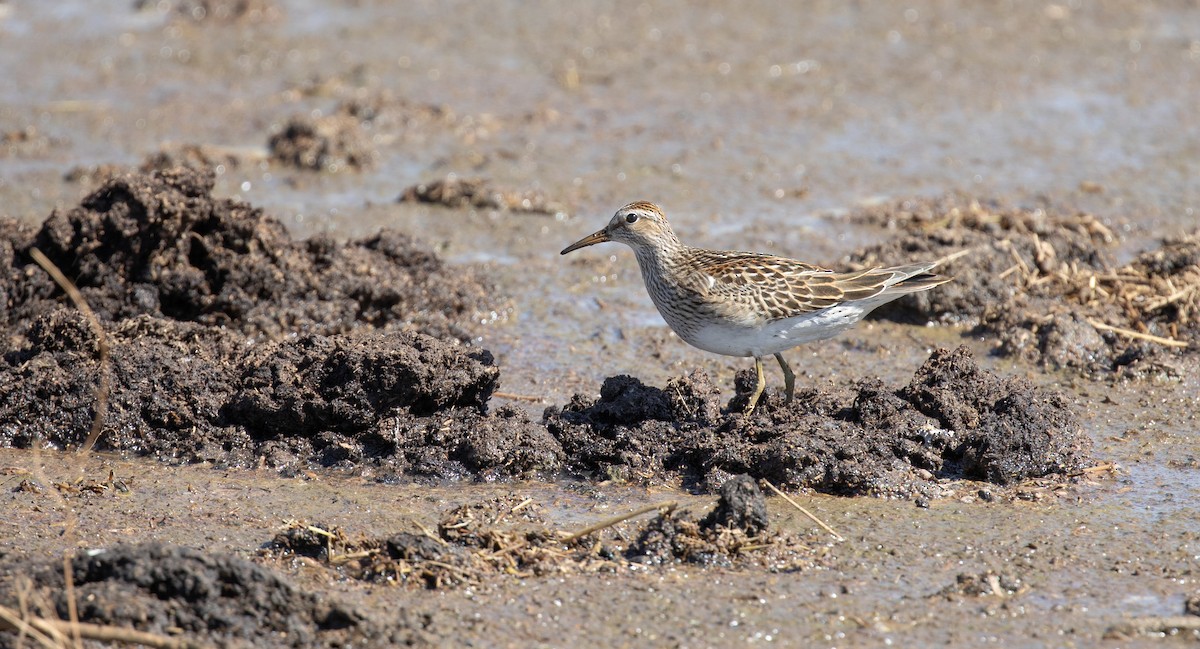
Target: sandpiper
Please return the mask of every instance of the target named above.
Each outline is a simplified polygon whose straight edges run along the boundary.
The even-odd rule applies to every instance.
[[[660,209],[649,202],[633,202],[617,211],[606,227],[564,248],[560,255],[602,242],[619,241],[633,248],[648,293],[664,320],[684,341],[703,350],[724,355],[754,358],[757,382],[745,413],[752,412],[765,388],[762,359],[773,354],[784,373],[787,401],[793,399],[795,376],[780,353],[800,344],[829,338],[853,326],[874,309],[907,294],[928,290],[952,279],[928,272],[943,260],[842,273],[787,258],[751,252],[708,250],[682,244]]]

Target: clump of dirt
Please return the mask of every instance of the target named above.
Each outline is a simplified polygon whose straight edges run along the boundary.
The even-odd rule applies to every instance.
[[[490,413],[481,412],[498,374],[488,355],[411,332],[340,337],[306,336],[269,345],[242,358],[215,348],[229,343],[196,326],[157,321],[143,316],[127,322],[110,334],[112,384],[99,449],[134,452],[187,462],[201,461],[236,466],[267,465],[290,475],[311,465],[339,467],[386,476],[418,476],[492,480],[557,469],[562,463],[561,447],[521,411],[507,406]],[[9,354],[0,368],[0,444],[23,447],[46,442],[61,449],[81,443],[91,426],[99,365],[94,356],[95,339],[77,312],[62,309],[38,324],[35,346]],[[192,335],[190,344],[178,339]]]
[[[428,417],[418,418],[401,415],[381,420],[377,437],[383,444],[363,449],[371,456],[380,448],[391,452],[381,464],[380,479],[388,479],[415,476],[491,481],[516,477],[557,476],[564,463],[563,449],[545,428],[531,421],[523,410],[510,406],[503,406],[485,414],[470,409],[451,410]]]
[[[165,171],[178,167],[185,167],[195,170],[213,170],[219,172],[238,168],[252,160],[251,153],[230,148],[210,145],[188,144],[166,144],[158,151],[147,156],[138,168],[139,172]]]
[[[1056,214],[1043,209],[1023,209],[954,195],[939,199],[907,201],[865,209],[851,218],[901,231],[901,236],[854,254],[854,263],[864,266],[907,260],[940,258],[963,250],[968,252],[938,270],[956,278],[935,290],[913,295],[880,310],[881,314],[912,320],[966,322],[998,340],[998,354],[1017,356],[1053,369],[1067,368],[1100,378],[1118,373],[1127,376],[1178,376],[1187,371],[1180,363],[1180,351],[1196,351],[1200,334],[1200,255],[1200,232],[1163,242],[1162,247],[1142,254],[1130,264],[1118,267],[1110,255],[1116,238],[1109,228],[1089,214]]]
[[[71,615],[66,599],[69,591],[74,597],[79,622],[135,629],[168,637],[182,635],[188,639],[225,646],[231,643],[250,643],[281,647],[337,646],[369,640],[384,641],[381,627],[355,608],[299,589],[276,572],[235,557],[180,546],[148,543],[137,545],[120,545],[95,553],[76,556],[71,563],[73,591],[66,590],[61,560],[35,564],[20,556],[5,564],[0,589],[0,600],[14,606],[20,600],[32,605],[29,612],[44,619],[65,620]],[[392,634],[403,635],[404,629],[392,629]],[[0,631],[0,639],[12,636]]]
[[[554,471],[562,464],[561,447],[542,428],[532,424],[523,412],[509,407],[485,414],[486,403],[500,375],[488,352],[406,331],[330,336],[312,334],[251,346],[237,333],[142,315],[122,321],[108,330],[110,392],[99,449],[127,451],[187,462],[203,461],[235,466],[268,465],[290,474],[312,465],[341,467],[391,476],[497,479],[543,470]],[[81,443],[92,425],[100,366],[95,335],[80,312],[63,308],[37,319],[28,333],[28,344],[4,353],[0,374],[0,445],[23,447],[46,443],[62,449]]]
[[[323,235],[304,241],[293,241],[280,221],[245,203],[212,197],[213,175],[205,171],[178,168],[111,179],[71,210],[53,212],[30,242],[19,226],[0,227],[13,258],[2,270],[7,308],[0,316],[0,325],[19,327],[62,301],[62,293],[50,278],[33,265],[28,248],[36,246],[73,281],[101,320],[116,321],[142,314],[212,326],[234,328],[246,334],[276,336],[299,330],[326,334],[341,333],[359,326],[416,329],[434,334],[469,338],[472,325],[506,309],[489,297],[494,289],[468,268],[446,269],[433,252],[401,234],[389,231],[343,244]]]
[[[936,351],[905,387],[887,388],[879,381],[862,381],[852,388],[798,390],[794,403],[780,403],[775,392],[769,392],[750,418],[739,413],[754,380],[748,371],[738,375],[739,394],[722,414],[708,378],[699,373],[671,382],[665,390],[646,386],[626,376],[609,379],[595,402],[578,396],[560,410],[548,408],[543,421],[552,435],[561,442],[570,468],[590,474],[647,479],[676,473],[688,484],[710,489],[734,474],[743,473],[791,488],[807,487],[835,493],[936,497],[941,490],[934,478],[987,480],[1004,485],[1034,477],[1075,472],[1087,464],[1091,443],[1063,395],[1038,388],[1018,377],[1002,378],[977,366],[966,348]]]
[[[345,170],[357,171],[374,166],[380,155],[373,147],[368,133],[369,117],[350,104],[341,104],[332,114],[319,116],[301,115],[291,117],[283,127],[270,136],[268,143],[271,158],[278,163],[304,170],[334,172]]]
[[[433,253],[389,231],[344,246],[326,238],[292,242],[279,222],[243,203],[213,198],[211,174],[182,169],[112,179],[74,209],[52,214],[38,231],[0,219],[0,327],[0,444],[23,446],[46,442],[61,448],[79,443],[91,427],[102,377],[110,384],[99,448],[153,454],[166,458],[250,466],[263,462],[291,472],[311,463],[342,465],[372,459],[391,473],[494,477],[519,474],[559,460],[559,446],[518,412],[505,408],[488,416],[484,409],[500,375],[489,352],[461,344],[450,335],[467,336],[490,291],[467,269],[446,270]],[[73,279],[104,331],[103,342],[82,312],[65,306],[62,291],[31,259],[34,246]]]
[[[420,416],[455,407],[483,410],[500,374],[487,350],[454,353],[441,341],[409,332],[385,336],[376,333],[352,338],[311,336],[264,345],[252,352],[241,365],[237,391],[226,406],[226,414],[267,434],[311,433],[322,430],[351,431],[363,430],[375,423],[368,413],[399,408]]]
[[[406,189],[399,198],[398,202],[416,202],[436,204],[452,208],[471,207],[481,209],[546,214],[566,213],[565,207],[548,199],[541,191],[532,190],[523,192],[495,187],[489,180],[481,178],[461,178],[451,176],[444,179],[412,186]]]
[[[434,531],[423,527],[380,537],[352,537],[343,530],[298,522],[287,525],[268,545],[268,553],[281,559],[299,555],[322,561],[346,577],[375,582],[405,584],[428,588],[441,588],[469,584],[478,586],[488,576],[509,575],[520,577],[628,570],[633,564],[686,562],[728,566],[752,565],[797,570],[812,564],[814,553],[794,536],[781,532],[767,532],[768,519],[765,501],[755,482],[745,475],[728,480],[714,509],[701,520],[667,502],[649,521],[619,520],[574,532],[548,528],[537,503],[514,495],[456,507],[445,514]]]
[[[728,566],[750,547],[766,543],[791,543],[790,537],[767,533],[769,518],[765,499],[757,483],[748,475],[732,476],[720,486],[718,503],[708,514],[698,520],[687,512],[666,511],[650,521],[638,534],[635,540],[625,551],[625,557],[636,563],[662,564],[682,561],[690,563]]]
[[[731,478],[722,485],[719,491],[720,498],[716,507],[699,523],[704,530],[719,527],[740,529],[750,534],[757,534],[767,529],[769,521],[765,498],[757,483],[747,475],[739,475]]]

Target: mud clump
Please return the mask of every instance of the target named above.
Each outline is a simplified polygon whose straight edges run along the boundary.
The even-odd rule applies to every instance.
[[[1200,339],[1200,291],[1190,287],[1200,286],[1200,232],[1168,240],[1124,266],[1116,265],[1110,252],[1117,239],[1108,227],[1089,214],[1057,214],[1041,208],[1025,209],[958,196],[902,202],[861,210],[851,219],[900,231],[901,236],[852,256],[858,265],[942,257],[964,250],[968,252],[938,270],[956,281],[881,308],[879,314],[914,321],[965,322],[997,340],[997,353],[1016,356],[1052,369],[1070,369],[1099,379],[1116,375],[1135,377],[1179,377],[1196,364],[1196,341]]]
[[[32,125],[21,128],[0,132],[0,156],[35,156],[44,155],[54,147],[62,143],[58,138],[51,137],[42,133]]]
[[[933,418],[944,431],[957,431],[960,437],[952,446],[949,459],[963,475],[1006,484],[1028,477],[1037,477],[1079,469],[1090,447],[1090,438],[1084,435],[1066,397],[1060,393],[1040,390],[1021,377],[998,378],[975,365],[963,347],[954,352],[933,354],[898,395],[926,416]]]
[[[690,392],[712,397],[711,407],[719,410],[716,392],[706,374],[694,371],[689,377],[671,381],[665,390],[646,386],[639,380],[624,375],[605,379],[597,401],[577,394],[565,407],[547,409],[542,421],[552,436],[559,441],[574,470],[621,480],[640,479],[644,480],[673,472],[682,462],[677,456],[687,448],[692,430],[703,426],[689,412],[705,413],[704,404],[692,409],[682,398],[673,403],[670,395],[679,393],[678,386],[687,386]]]
[[[752,479],[741,475],[725,485],[714,508],[700,520],[667,502],[654,517],[643,521],[635,519],[597,525],[589,534],[548,528],[538,505],[514,495],[458,506],[445,513],[433,531],[424,527],[383,536],[354,537],[343,530],[299,523],[289,525],[265,546],[267,553],[280,560],[301,555],[322,561],[343,576],[371,582],[402,584],[430,589],[483,584],[485,577],[498,575],[529,576],[628,571],[635,564],[660,564],[685,562],[734,567],[749,565],[784,570],[802,569],[813,563],[813,551],[794,536],[781,532],[767,532],[768,518],[764,497]]]
[[[188,639],[223,645],[252,643],[275,647],[331,645],[383,639],[379,626],[354,608],[304,592],[275,572],[233,556],[208,553],[191,548],[155,543],[120,545],[96,553],[76,556],[71,563],[73,592],[65,588],[62,562],[55,560],[41,565],[9,560],[3,568],[0,601],[13,604],[20,600],[44,603],[46,610],[30,611],[38,616],[55,620],[71,619],[65,595],[73,593],[80,622],[133,629],[169,637],[182,633]]]
[[[609,379],[599,401],[577,397],[561,410],[549,409],[543,420],[551,434],[561,441],[571,469],[593,474],[648,478],[675,473],[687,484],[710,490],[734,474],[745,474],[791,488],[807,487],[840,494],[935,495],[941,490],[934,479],[968,478],[1008,484],[1035,477],[1074,472],[1087,464],[1090,442],[1065,398],[1017,378],[1001,378],[977,366],[966,349],[936,351],[905,387],[888,389],[878,381],[862,381],[852,389],[800,390],[792,404],[780,403],[773,391],[751,417],[743,417],[733,404],[746,395],[739,395],[722,415],[707,378],[699,374],[673,382],[663,391],[623,377]],[[739,376],[740,392],[748,392],[753,380],[747,375]]]
[[[46,442],[61,448],[81,442],[95,414],[101,377],[110,384],[99,448],[151,454],[170,459],[240,465],[268,464],[290,472],[310,463],[338,465],[373,457],[390,472],[449,475],[521,473],[542,462],[556,462],[557,443],[524,450],[519,445],[540,439],[523,431],[529,421],[506,409],[489,416],[484,409],[500,375],[489,353],[454,339],[468,336],[491,291],[467,269],[446,269],[435,255],[399,234],[387,232],[342,245],[323,237],[293,242],[278,221],[243,203],[211,197],[212,175],[180,168],[112,179],[72,210],[56,211],[36,230],[0,219],[0,325],[5,331],[0,351],[0,444],[23,446]],[[102,340],[84,314],[68,306],[61,290],[31,259],[36,246],[76,284],[104,332]]]
[[[224,169],[235,169],[251,161],[249,154],[226,148],[193,144],[181,144],[177,145],[165,145],[158,151],[147,156],[137,170],[143,173],[157,171],[166,171],[178,167],[186,167],[197,171]]]
[[[291,475],[309,466],[339,467],[394,478],[425,476],[462,479],[498,479],[557,469],[562,463],[561,447],[544,429],[533,424],[523,412],[506,406],[488,414],[484,408],[500,374],[487,352],[411,332],[363,332],[346,336],[307,335],[261,345],[246,352],[234,333],[140,315],[115,325],[108,333],[110,390],[100,449],[132,452],[171,460],[237,466],[269,466]],[[0,445],[23,447],[45,443],[64,448],[81,443],[91,427],[99,366],[94,334],[79,312],[63,308],[39,319],[30,329],[29,345],[5,354],[0,374]]]
[[[468,207],[480,209],[545,214],[565,213],[565,206],[549,200],[541,191],[518,191],[499,188],[484,178],[467,178],[449,177],[444,179],[412,186],[406,189],[399,198],[398,202],[414,202],[436,204],[451,208],[463,208]]]
[[[346,105],[342,105],[333,114],[316,117],[304,115],[291,117],[280,129],[270,136],[268,143],[271,159],[286,166],[312,171],[338,172],[344,170],[357,171],[374,166],[379,158],[378,152],[372,147],[363,116]]]
[[[761,490],[753,479],[745,474],[728,479],[721,487],[719,491],[720,498],[715,508],[700,522],[702,528],[710,529],[718,526],[741,529],[750,534],[755,534],[767,528],[769,520],[765,499]]]
[[[625,553],[630,560],[639,563],[661,564],[679,561],[707,565],[730,565],[743,549],[755,542],[777,542],[787,537],[765,533],[770,523],[765,499],[755,480],[746,475],[730,477],[720,486],[718,504],[699,521],[686,512],[667,512],[655,518],[646,525]]]
[[[1186,599],[1184,607],[1184,613],[1187,615],[1200,616],[1200,594],[1193,594]]]
[[[294,242],[279,221],[244,203],[212,197],[212,174],[178,167],[170,170],[111,179],[72,210],[53,212],[30,242],[18,231],[7,239],[13,261],[4,269],[7,309],[0,316],[0,324],[12,326],[31,319],[61,301],[61,292],[51,279],[32,264],[28,248],[36,246],[73,281],[101,320],[115,321],[143,314],[204,325],[233,328],[247,334],[274,336],[297,330],[327,334],[345,332],[357,326],[418,329],[435,335],[469,336],[465,328],[496,308],[488,297],[493,289],[467,269],[447,270],[433,253],[398,233],[384,231],[372,237],[342,244],[324,236]]]
[[[377,334],[352,338],[312,336],[266,345],[252,353],[241,366],[237,390],[225,407],[225,415],[268,434],[312,434],[323,430],[360,432],[374,424],[373,413],[400,408],[420,416],[455,407],[483,410],[500,374],[487,350],[450,353],[440,341],[407,331],[385,337]]]

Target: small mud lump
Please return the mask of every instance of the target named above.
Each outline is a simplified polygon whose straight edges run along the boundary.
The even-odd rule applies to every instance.
[[[340,110],[331,115],[315,118],[307,116],[295,116],[269,138],[268,147],[272,159],[285,165],[305,170],[334,172],[346,169],[357,170],[373,166],[379,155],[370,145],[370,140],[359,117],[346,110]]]
[[[1025,379],[1018,377],[1001,378],[978,367],[964,346],[953,351],[939,350],[921,367],[899,395],[924,414],[937,419],[941,426],[958,434],[959,442],[948,447],[947,459],[957,460],[964,476],[1005,484],[1027,477],[1067,472],[1077,467],[1091,447],[1090,438],[1085,435],[1066,398],[1060,393],[1038,389]]]
[[[701,527],[706,529],[719,526],[744,530],[747,534],[754,535],[767,530],[769,519],[765,499],[756,481],[748,475],[739,475],[728,480],[720,487],[718,505],[700,521]]]
[[[277,573],[234,556],[214,554],[182,546],[151,543],[136,545],[119,545],[97,553],[77,556],[72,562],[72,579],[79,621],[134,628],[164,635],[183,632],[194,638],[225,644],[232,642],[254,642],[274,646],[303,646],[361,640],[368,626],[364,614],[302,591]],[[55,606],[60,619],[70,619],[60,560],[39,565],[7,566],[6,573],[28,574]],[[0,587],[0,598],[7,600],[15,596],[11,583]]]

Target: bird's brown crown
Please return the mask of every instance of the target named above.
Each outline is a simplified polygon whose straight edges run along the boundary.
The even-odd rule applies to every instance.
[[[659,207],[652,203],[647,201],[636,201],[625,206],[619,211],[636,210],[647,211],[655,214],[662,219],[666,221],[666,216]]]

